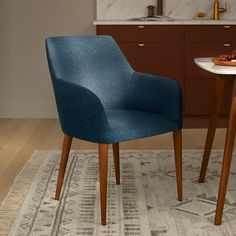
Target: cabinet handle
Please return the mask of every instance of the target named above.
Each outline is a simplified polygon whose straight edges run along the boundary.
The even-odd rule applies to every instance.
[[[137,46],[142,47],[146,46],[145,45],[145,43],[138,43]]]
[[[225,25],[224,28],[227,29],[231,28],[231,26],[229,25]]]
[[[231,43],[224,43],[224,45],[223,43],[224,47],[230,47],[231,45]]]
[[[138,25],[137,27],[141,29],[142,29],[146,26],[142,25]]]

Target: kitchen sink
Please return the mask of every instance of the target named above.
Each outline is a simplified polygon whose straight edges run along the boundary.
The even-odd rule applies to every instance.
[[[151,17],[150,16],[144,17],[140,17],[128,19],[131,21],[169,21],[174,20],[174,19],[167,16],[156,15]]]

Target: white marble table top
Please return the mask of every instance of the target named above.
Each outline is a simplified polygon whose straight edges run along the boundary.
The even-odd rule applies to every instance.
[[[195,58],[194,61],[198,66],[205,70],[215,74],[224,75],[236,75],[236,66],[226,66],[216,65],[212,62],[212,58]]]

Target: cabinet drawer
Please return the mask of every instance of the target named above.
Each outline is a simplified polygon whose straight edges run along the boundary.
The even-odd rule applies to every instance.
[[[188,115],[210,115],[213,103],[214,92],[215,86],[215,79],[200,79],[198,80],[186,80],[185,83],[185,89],[184,87],[185,95],[185,114]],[[225,115],[229,114],[231,98],[232,88],[232,81],[230,80],[226,85],[220,114]]]
[[[178,78],[183,79],[184,75],[184,67],[183,63],[184,57],[184,47],[183,43],[145,43],[141,42],[137,43],[126,43],[120,42],[119,45],[122,51],[123,51],[132,67],[137,71],[155,74],[164,76],[172,78]]]
[[[140,25],[106,25],[104,26],[97,26],[97,34],[102,35],[111,35],[116,41],[121,42],[135,42],[139,41],[146,42],[180,42],[184,40],[184,26],[162,26]]]
[[[236,42],[236,26],[234,25],[228,26],[230,25],[215,26],[213,25],[209,26],[205,26],[201,25],[199,26],[186,26],[185,31],[185,38],[186,42],[232,42]]]
[[[224,43],[207,43],[201,42],[203,43],[186,43],[185,46],[185,76],[187,80],[191,78],[198,78],[196,79],[203,78],[215,78],[216,76],[215,74],[207,72],[199,67],[194,63],[194,58],[201,57],[210,57],[217,56],[221,54],[230,53],[235,49],[236,49],[236,42],[230,44],[232,45],[226,45],[225,47]]]

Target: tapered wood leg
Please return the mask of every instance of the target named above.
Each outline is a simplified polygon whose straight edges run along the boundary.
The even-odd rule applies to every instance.
[[[72,137],[65,134],[64,137],[63,145],[62,149],[60,165],[59,170],[57,184],[55,198],[57,200],[59,200],[62,186],[65,173],[67,163],[71,146],[72,141]]]
[[[173,135],[174,147],[175,156],[176,174],[177,188],[178,196],[178,200],[181,201],[183,200],[182,185],[182,129],[178,129],[180,130],[173,131]]]
[[[119,148],[119,143],[113,143],[112,145],[113,149],[114,165],[115,169],[116,183],[118,185],[120,185],[120,163]]]
[[[227,188],[228,179],[229,175],[231,162],[232,158],[232,154],[234,146],[235,137],[236,131],[236,78],[234,81],[233,92],[233,94],[231,108],[228,126],[227,130],[226,141],[225,145],[223,161],[221,175],[219,190],[217,204],[215,219],[215,225],[220,225],[222,220],[223,211],[225,199]]]
[[[106,225],[106,217],[107,199],[107,181],[108,163],[108,145],[106,144],[100,144],[98,145],[99,149],[99,166],[100,184],[100,195],[101,213],[101,223],[102,225]]]
[[[220,110],[222,102],[225,85],[225,80],[222,78],[217,78],[215,88],[213,105],[211,115],[209,122],[207,136],[205,144],[205,147],[201,167],[199,179],[199,183],[203,183],[205,178],[206,173],[209,160],[210,156],[216,128],[218,120]]]

